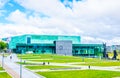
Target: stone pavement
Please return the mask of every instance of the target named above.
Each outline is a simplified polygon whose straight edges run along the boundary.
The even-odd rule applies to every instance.
[[[4,57],[4,62],[3,66],[6,71],[13,77],[11,78],[20,78],[20,65],[15,63],[16,62],[18,62],[19,61],[16,55],[17,54],[12,54],[11,57],[12,55],[12,59],[10,59],[10,56],[6,57]],[[36,74],[28,70],[23,67],[22,68],[22,73],[21,78],[44,78],[44,77]],[[2,58],[0,55],[0,62],[2,62]]]

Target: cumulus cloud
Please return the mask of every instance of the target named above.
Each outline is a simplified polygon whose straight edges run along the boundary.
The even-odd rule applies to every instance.
[[[97,17],[107,14],[113,13],[115,11],[119,9],[120,5],[119,6],[120,2],[119,0],[113,0],[115,1],[111,0],[86,0],[88,1],[80,2],[74,2],[74,10],[76,14],[82,16],[80,15],[85,15],[91,17],[91,14],[93,18],[93,16]]]
[[[116,45],[120,44],[120,37],[116,37],[111,39],[107,39],[99,38],[100,37],[96,38],[88,36],[83,36],[81,40],[82,42],[86,44],[90,43],[99,44],[103,43],[107,43],[107,45],[114,45],[112,44]]]
[[[4,10],[0,10],[0,16],[5,16],[3,14],[7,11]]]
[[[23,12],[18,9],[18,10],[12,12],[6,19],[14,24],[4,26],[3,29],[6,30],[8,29],[11,33],[11,34],[26,33],[31,33],[50,34],[54,34],[78,35],[82,36],[82,43],[101,43],[106,42],[109,44],[120,44],[119,41],[120,37],[119,39],[120,33],[119,35],[120,23],[119,24],[120,16],[120,4],[120,0],[89,0],[77,1],[73,1],[73,3],[71,3],[73,9],[67,8],[63,5],[68,3],[67,2],[63,4],[63,3],[60,2],[60,0],[15,0],[18,4],[22,6],[27,10],[31,11],[34,13],[32,15],[28,15],[27,12]],[[42,13],[47,16],[49,16],[47,18],[41,17],[40,18],[40,13]],[[28,29],[24,29],[25,26],[29,28]],[[1,32],[3,33],[5,31],[0,31]],[[9,26],[9,30],[8,28],[5,28]]]
[[[6,19],[14,23],[23,24],[21,23],[25,24],[28,20],[26,18],[26,14],[21,12],[18,10],[15,11],[10,14],[9,15]]]
[[[24,13],[18,10],[17,10],[13,12],[6,18],[6,19],[15,24],[18,24],[15,26],[20,25],[25,25],[27,27],[33,27],[37,28],[41,30],[42,29],[45,34],[51,33],[52,34],[67,34],[65,35],[71,34],[75,34],[73,35],[80,33],[84,32],[80,30],[75,27],[71,24],[68,24],[70,23],[66,21],[66,20],[54,18],[55,17],[51,18],[47,18],[43,19],[45,18],[40,18],[36,13],[35,16],[31,16],[27,17],[28,16]],[[33,31],[35,30],[30,30]]]
[[[6,11],[2,9],[9,0],[0,0],[0,16],[3,16],[3,13],[7,12]]]
[[[10,0],[0,0],[0,10],[3,6],[4,8],[4,5]]]

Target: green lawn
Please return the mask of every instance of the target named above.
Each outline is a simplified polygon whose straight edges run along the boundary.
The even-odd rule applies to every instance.
[[[67,59],[80,58],[78,57],[70,56],[66,56],[53,54],[22,54],[22,58],[25,59],[47,59],[45,58],[52,59],[60,59],[58,58],[63,59]],[[19,59],[21,56],[21,54],[18,54]]]
[[[21,59],[28,60],[35,62],[49,62],[47,61],[51,62],[62,63],[77,62],[93,62],[102,61],[104,60],[100,60],[96,58],[84,58],[84,61],[82,57],[70,56],[64,56],[53,54],[23,54],[22,57],[23,58]],[[19,59],[21,56],[22,55],[18,55]]]
[[[21,62],[16,62],[16,63],[24,65],[40,65],[42,64],[35,63],[25,62],[27,63]]]
[[[31,60],[29,61],[38,62],[52,62],[59,63],[63,63],[76,62],[81,62],[81,59],[56,59],[50,60],[46,60],[42,59],[44,60],[40,60],[36,59],[38,60]]]
[[[4,70],[1,66],[0,68],[0,78],[13,78],[11,76],[4,71],[2,70]],[[4,72],[1,72],[2,71]]]
[[[97,58],[84,58],[83,60],[83,57],[68,56],[64,56],[52,54],[23,54],[22,57],[23,60],[26,60],[26,64],[25,62],[26,65],[33,64],[34,66],[24,66],[27,68],[31,70],[47,69],[60,68],[73,68],[71,67],[63,66],[59,66],[43,65],[34,65],[35,64],[38,62],[48,62],[52,63],[53,62],[60,63],[64,63],[79,62],[77,63],[83,62],[80,64],[76,64],[79,65],[84,65],[99,66],[120,66],[120,62],[118,61],[112,61],[103,59],[101,60]],[[107,78],[120,77],[120,72],[107,71],[97,70],[76,70],[72,71],[72,70],[70,71],[57,71],[41,72],[35,72],[37,73],[44,76],[48,78],[67,78],[65,77],[70,78]],[[19,59],[21,56],[22,55],[18,55]],[[31,62],[27,62],[28,60],[31,61],[33,61]],[[31,63],[33,62],[37,62],[35,63]],[[22,64],[24,64],[23,61]]]
[[[107,71],[95,70],[78,70],[74,71],[59,71],[45,72],[37,72],[37,73],[46,77],[47,78],[107,78],[120,77],[120,72]]]
[[[92,63],[88,62],[90,63],[80,64],[75,64],[78,65],[85,65],[89,66],[87,65],[94,66],[120,66],[120,62],[119,61],[117,62],[90,62]]]
[[[10,55],[9,53],[4,53],[4,57],[6,57]],[[0,54],[0,56],[3,56],[3,54]]]
[[[46,65],[41,65],[39,66],[24,66],[27,68],[33,70],[46,69],[59,68],[71,68],[73,67],[63,66],[58,66]]]
[[[2,66],[1,68],[0,66],[0,71],[3,70]]]
[[[0,72],[0,78],[13,78],[5,72]]]

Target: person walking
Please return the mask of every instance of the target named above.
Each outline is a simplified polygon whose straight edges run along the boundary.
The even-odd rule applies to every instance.
[[[48,64],[49,66],[49,61]]]
[[[12,59],[12,55],[11,54],[10,59]]]
[[[88,67],[90,70],[90,65]]]

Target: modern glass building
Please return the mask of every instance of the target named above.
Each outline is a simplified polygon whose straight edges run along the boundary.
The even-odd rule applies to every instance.
[[[11,37],[11,38],[8,44],[9,45],[9,49],[13,50],[13,52],[18,53],[35,53],[39,54],[43,53],[58,54],[68,55],[81,56],[95,56],[102,55],[103,53],[103,44],[81,44],[81,37],[79,36],[71,36],[55,35],[36,35],[29,34],[25,35],[15,36]],[[3,38],[3,40],[7,41],[7,38]]]

